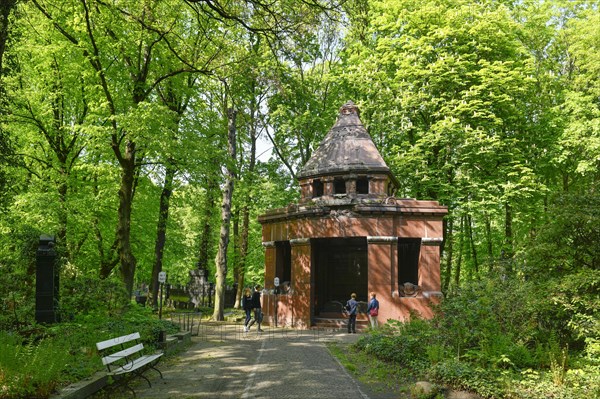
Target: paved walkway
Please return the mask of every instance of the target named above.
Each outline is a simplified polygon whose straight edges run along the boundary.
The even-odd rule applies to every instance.
[[[335,342],[341,345],[347,345],[357,340],[359,334],[348,334],[339,332],[309,331],[297,331],[265,328],[265,332],[259,333],[254,330],[244,334],[240,325],[230,326],[204,326],[196,337],[192,337],[192,344],[184,353],[168,359],[158,366],[164,377],[163,381],[152,369],[147,373],[152,383],[151,389],[141,378],[133,386],[139,399],[227,398],[257,399],[261,398],[298,398],[383,399],[386,395],[369,393],[367,388],[359,384],[330,353],[326,346],[326,342]]]

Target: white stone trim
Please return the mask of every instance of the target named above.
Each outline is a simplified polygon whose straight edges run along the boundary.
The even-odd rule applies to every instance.
[[[397,243],[398,239],[398,237],[392,236],[367,236],[367,242],[370,243],[387,243],[391,244],[393,243]]]
[[[422,237],[421,240],[422,245],[436,246],[440,246],[443,242],[443,238],[437,237]]]
[[[310,238],[296,238],[294,239],[290,239],[289,241],[291,246],[293,246],[306,245],[310,243]]]
[[[428,298],[432,297],[443,298],[444,296],[442,292],[438,291],[425,291],[423,292],[422,293],[423,297]]]

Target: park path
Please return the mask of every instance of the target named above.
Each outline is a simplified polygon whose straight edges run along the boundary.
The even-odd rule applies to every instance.
[[[273,328],[265,328],[265,332],[259,333],[255,330],[245,334],[240,325],[204,327],[197,337],[192,337],[192,344],[186,351],[158,365],[165,379],[160,379],[157,373],[150,370],[147,374],[152,382],[151,388],[140,378],[133,386],[139,399],[154,399],[229,398],[244,399],[297,398],[381,399],[385,396],[364,393],[368,390],[359,384],[330,353],[326,346],[326,342],[335,342],[340,345],[348,345],[358,339],[358,334],[349,334],[338,332],[308,331],[290,331]]]

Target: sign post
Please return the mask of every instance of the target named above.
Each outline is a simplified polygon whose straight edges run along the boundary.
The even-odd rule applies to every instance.
[[[277,312],[278,308],[278,297],[280,281],[278,277],[275,277],[274,279],[275,293],[275,301],[274,305],[275,309],[274,315],[275,321],[275,327],[278,327],[278,316]]]
[[[162,319],[162,314],[163,294],[163,290],[164,284],[166,281],[166,272],[162,271],[158,273],[158,281],[160,284],[160,298],[159,315],[159,319]]]

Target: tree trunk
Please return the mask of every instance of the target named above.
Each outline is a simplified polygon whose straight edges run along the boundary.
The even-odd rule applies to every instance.
[[[503,254],[503,259],[506,263],[506,272],[510,275],[512,272],[513,243],[512,222],[512,210],[511,205],[507,202],[505,205],[505,244]]]
[[[216,181],[210,176],[207,183],[204,207],[203,224],[199,242],[198,263],[198,268],[208,269],[208,264],[210,248],[210,240],[212,232],[212,228],[211,219],[215,205],[215,198],[214,193],[218,186]]]
[[[444,243],[444,251],[446,254],[446,260],[445,273],[444,280],[442,286],[442,292],[447,293],[451,279],[452,270],[453,250],[453,244],[454,239],[453,228],[453,218],[451,217],[444,220],[444,230],[446,231]]]
[[[163,252],[166,241],[167,221],[168,223],[170,199],[172,192],[174,176],[176,172],[174,167],[168,165],[165,172],[162,191],[160,197],[159,212],[157,226],[157,235],[155,245],[155,261],[153,267],[150,288],[152,296],[152,304],[156,307],[158,303],[159,288],[158,275],[162,270]]]
[[[493,246],[491,230],[491,219],[490,214],[486,212],[484,216],[485,218],[485,232],[487,244],[487,250],[489,269],[491,270],[494,257],[493,256]]]
[[[61,256],[70,261],[70,257],[67,239],[67,222],[68,224],[67,211],[68,183],[67,182],[68,176],[65,165],[61,165],[60,172],[59,182],[57,183],[59,208],[58,215],[58,222],[56,238],[59,249],[60,256]]]
[[[126,145],[125,153],[121,159],[121,180],[119,192],[119,201],[117,231],[117,235],[118,245],[117,249],[120,263],[120,272],[122,280],[129,295],[132,293],[137,260],[131,251],[131,216],[134,190],[135,174],[135,143],[128,141]],[[115,153],[120,152],[118,145],[114,149]]]
[[[254,175],[256,164],[256,146],[257,136],[255,112],[256,107],[252,107],[251,112],[250,147],[250,158],[246,175],[247,179],[247,188],[246,192],[248,193],[244,199],[245,202],[241,210],[242,216],[242,225],[241,236],[239,246],[239,252],[238,261],[234,267],[234,276],[236,277],[237,287],[236,298],[234,307],[238,308],[240,304],[245,282],[246,264],[249,243],[250,219],[250,211],[253,200],[252,193],[254,182]]]
[[[458,249],[459,247],[459,252],[457,261],[456,270],[454,277],[455,286],[457,289],[460,285],[460,279],[462,259],[464,250],[464,237],[465,233],[464,230],[465,220],[465,216],[461,214],[460,225],[460,235],[459,244]]]
[[[236,119],[237,111],[232,108],[227,108],[228,130],[228,161],[226,167],[226,175],[225,184],[223,190],[223,197],[221,219],[220,239],[217,257],[215,303],[213,315],[213,320],[220,321],[224,320],[224,305],[227,271],[227,251],[229,240],[229,236],[231,213],[231,203],[234,189],[236,150]]]
[[[6,44],[8,40],[10,20],[9,19],[12,9],[16,6],[17,0],[3,0],[0,4],[0,77],[4,76],[3,75],[3,56],[5,52],[6,48]]]
[[[243,279],[239,266],[241,254],[240,248],[239,219],[239,210],[237,210],[232,214],[233,222],[233,241],[234,239],[233,248],[234,246],[233,252],[234,258],[232,261],[233,265],[233,281],[239,285],[240,280],[240,276],[243,285]],[[242,287],[238,287],[233,307],[236,309],[239,309],[241,300],[238,300],[237,293]]]
[[[467,216],[469,240],[469,244],[471,248],[471,253],[473,261],[473,264],[475,275],[478,279],[479,277],[479,270],[477,254],[476,246],[475,245],[473,232],[472,225],[472,217],[470,214]]]

